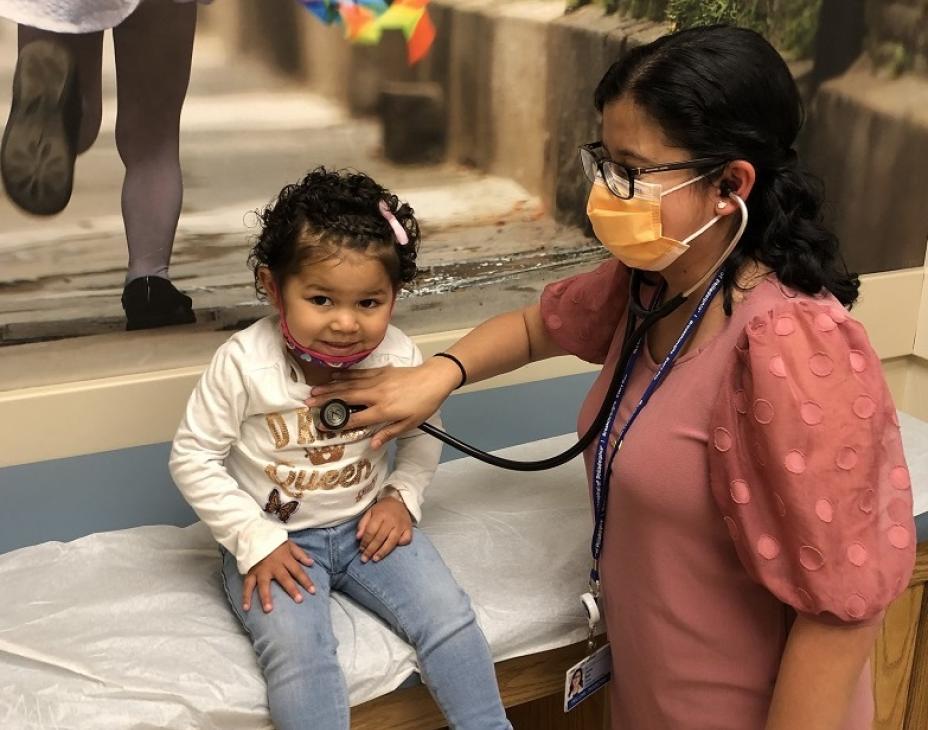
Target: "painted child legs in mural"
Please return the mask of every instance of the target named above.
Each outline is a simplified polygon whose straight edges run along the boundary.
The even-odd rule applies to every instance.
[[[116,144],[126,170],[122,192],[122,209],[130,258],[122,301],[129,330],[195,322],[191,299],[175,289],[167,276],[183,192],[179,155],[179,119],[189,80],[197,5],[167,0],[144,0],[128,18],[113,29],[117,78]],[[100,127],[102,32],[66,35],[20,25],[18,59],[10,117],[5,130],[0,165],[4,184],[11,199],[26,211],[43,216],[60,212],[70,200],[75,157],[91,146]]]
[[[122,301],[127,317],[127,329],[136,329],[195,322],[190,298],[179,292],[168,279],[168,269],[183,196],[183,186],[179,155],[179,120],[189,80],[196,19],[196,4],[178,4],[171,0],[146,0],[135,12],[113,31],[117,74],[117,105],[116,142],[126,172],[122,192],[122,209],[129,251],[128,272]]]

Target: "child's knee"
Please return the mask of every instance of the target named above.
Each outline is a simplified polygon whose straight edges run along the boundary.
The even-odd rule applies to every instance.
[[[330,620],[322,620],[316,616],[284,615],[282,611],[276,619],[253,622],[261,625],[260,629],[252,628],[253,644],[260,663],[266,674],[275,675],[278,680],[290,678],[301,672],[313,673],[337,666],[337,641],[332,630]],[[270,614],[264,614],[265,619],[277,612],[276,607]]]
[[[116,145],[120,158],[125,166],[156,160],[162,160],[168,162],[179,170],[179,138],[176,123],[172,122],[161,125],[157,120],[150,120],[136,124],[130,121],[116,121]]]
[[[454,582],[442,586],[433,586],[418,596],[419,603],[416,621],[417,626],[407,632],[415,643],[426,641],[440,641],[469,628],[477,622],[469,597]]]

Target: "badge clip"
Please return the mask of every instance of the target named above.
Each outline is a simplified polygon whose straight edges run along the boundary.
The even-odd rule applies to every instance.
[[[597,596],[590,591],[581,595],[580,600],[586,614],[589,629],[587,642],[588,646],[588,651],[592,651],[595,643],[594,640],[596,628],[601,620],[601,615],[598,603]]]

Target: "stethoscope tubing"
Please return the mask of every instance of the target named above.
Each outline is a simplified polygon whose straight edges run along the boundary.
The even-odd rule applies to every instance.
[[[491,465],[508,470],[531,472],[553,469],[570,461],[585,450],[597,437],[604,427],[619,389],[623,374],[635,348],[654,324],[674,311],[686,301],[686,295],[678,295],[665,304],[650,308],[643,306],[640,297],[641,273],[635,269],[632,273],[627,321],[621,353],[608,389],[596,417],[582,437],[572,446],[559,454],[540,460],[522,461],[505,458],[489,453],[463,441],[439,428],[427,423],[420,424],[419,429],[465,454]]]

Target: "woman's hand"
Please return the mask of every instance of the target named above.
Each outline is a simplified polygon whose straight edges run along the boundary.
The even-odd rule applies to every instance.
[[[401,368],[385,368],[339,371],[334,374],[332,383],[314,387],[306,404],[311,407],[320,407],[333,398],[339,398],[351,405],[364,405],[367,410],[352,414],[344,429],[354,429],[384,423],[388,424],[372,437],[372,447],[379,448],[397,436],[417,427],[431,417],[460,382],[460,372],[452,362],[439,358],[434,358],[417,367]]]
[[[359,523],[356,536],[360,543],[362,554],[361,560],[365,563],[372,559],[376,563],[391,553],[397,545],[408,545],[412,540],[412,521],[409,513],[401,498],[389,496],[379,500],[365,513]]]
[[[264,612],[269,613],[273,608],[271,596],[271,582],[276,581],[298,604],[304,599],[297,586],[301,585],[311,594],[315,593],[315,587],[303,567],[313,566],[313,561],[308,554],[292,541],[288,540],[251,568],[246,575],[243,587],[243,611],[249,611],[253,594],[256,586]]]
[[[434,414],[448,396],[461,382],[462,373],[454,362],[444,357],[433,357],[418,367],[339,371],[333,375],[333,383],[314,387],[306,404],[311,407],[319,407],[335,396],[353,406],[367,406],[366,410],[351,415],[346,428],[355,429],[378,424],[387,425],[372,437],[372,447],[379,448],[398,435],[418,427]],[[540,305],[536,303],[528,307],[498,315],[478,326],[453,345],[448,352],[461,360],[467,372],[467,381],[472,383],[517,369],[531,362],[566,353],[548,333],[541,319]]]

